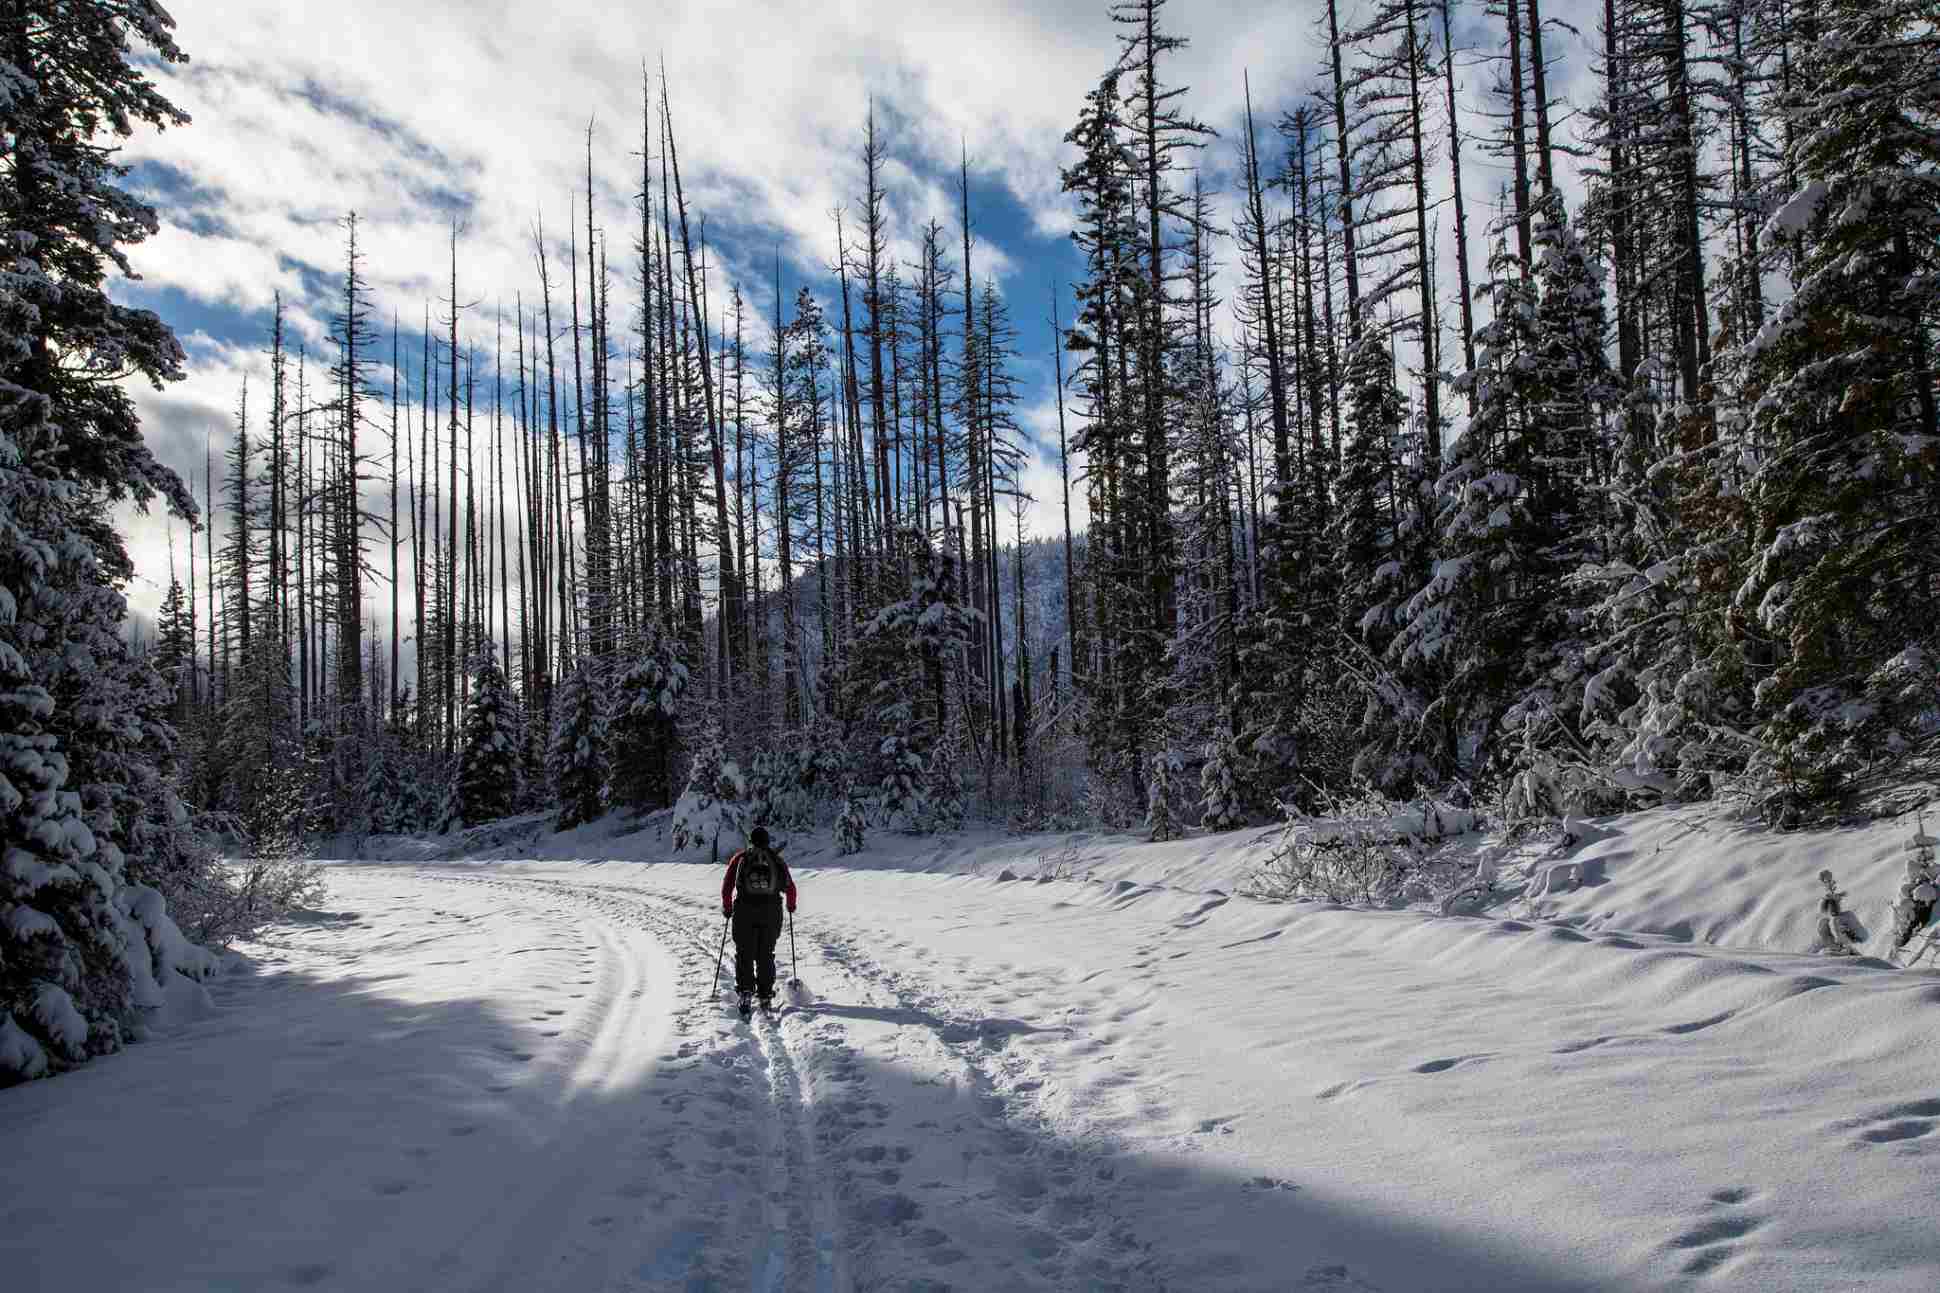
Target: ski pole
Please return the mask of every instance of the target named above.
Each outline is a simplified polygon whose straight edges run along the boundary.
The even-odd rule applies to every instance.
[[[798,960],[793,923],[793,913],[792,908],[788,913],[788,919],[791,948],[791,972],[793,976],[789,985],[791,989],[799,990],[800,985]]]
[[[717,949],[716,970],[710,996],[717,995],[721,961],[724,951],[729,925],[731,918],[731,913],[724,913],[723,932],[720,945]]]

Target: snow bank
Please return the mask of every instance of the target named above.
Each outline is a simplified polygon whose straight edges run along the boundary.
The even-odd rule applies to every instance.
[[[1905,844],[1916,824],[1912,815],[1857,827],[1786,832],[1743,820],[1716,804],[1658,810],[1586,823],[1596,834],[1568,856],[1585,867],[1586,883],[1572,892],[1545,898],[1530,915],[1566,922],[1584,930],[1621,930],[1726,946],[1802,952],[1816,946],[1820,869],[1830,870],[1863,932],[1860,946],[1881,953],[1876,937],[1891,924],[1887,914],[1904,867]]]
[[[1552,920],[1588,930],[1625,930],[1723,946],[1802,952],[1815,946],[1820,869],[1831,870],[1863,932],[1861,946],[1874,951],[1902,873],[1905,842],[1916,826],[1912,815],[1858,827],[1787,832],[1743,820],[1723,805],[1688,805],[1570,823],[1574,843],[1558,846],[1552,838],[1509,844],[1470,834],[1448,846],[1488,854],[1503,895],[1490,914]],[[1241,891],[1283,840],[1284,826],[1269,825],[1150,844],[1138,835],[1098,831],[1013,834],[991,826],[920,838],[873,830],[860,854],[841,856],[829,832],[802,834],[780,842],[797,873],[890,871],[1030,880],[1073,879],[1218,893]],[[372,839],[366,860],[479,862],[491,860],[656,862],[673,860],[665,812],[634,821],[615,815],[566,833],[550,833],[542,816],[512,819],[448,837]],[[1475,828],[1471,813],[1417,804],[1377,824],[1397,838],[1451,837]],[[1296,829],[1321,833],[1344,826],[1313,818]],[[1940,799],[1927,811],[1940,816]]]

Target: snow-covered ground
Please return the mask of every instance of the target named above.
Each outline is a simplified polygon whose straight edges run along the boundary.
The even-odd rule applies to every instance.
[[[839,868],[818,841],[795,841],[802,1001],[773,1022],[742,1025],[709,989],[721,928],[714,868],[667,861],[656,831],[605,826],[558,838],[518,822],[452,845],[394,841],[394,862],[333,867],[330,910],[251,949],[177,1032],[57,1079],[0,1092],[0,1284],[9,1289],[1339,1289],[1933,1289],[1940,1286],[1940,975],[1807,955],[1818,868],[1829,865],[1876,933],[1910,821],[1839,833],[1775,835],[1693,808],[1587,825],[1580,888],[1478,918],[1252,901],[1234,890],[1271,843],[1266,831],[1148,846],[1095,836],[892,841]]]

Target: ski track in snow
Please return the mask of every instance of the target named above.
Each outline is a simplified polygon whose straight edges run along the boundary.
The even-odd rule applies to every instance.
[[[1053,1147],[1013,1124],[1034,1118],[1021,1096],[1042,1085],[1038,1065],[1010,1053],[1008,1043],[1029,1026],[986,1020],[914,985],[863,952],[855,937],[817,932],[801,940],[803,977],[817,986],[817,1000],[742,1024],[731,1010],[732,948],[723,957],[721,992],[708,997],[714,947],[702,930],[718,909],[686,892],[580,881],[452,875],[450,880],[582,905],[605,919],[645,928],[677,951],[684,1007],[676,1013],[676,1031],[687,1038],[671,1058],[706,1076],[699,1094],[682,1087],[661,1100],[681,1114],[694,1102],[744,1124],[698,1133],[701,1143],[729,1159],[697,1157],[703,1173],[745,1178],[748,1157],[759,1163],[757,1199],[741,1199],[739,1244],[699,1218],[672,1226],[671,1239],[639,1274],[693,1289],[745,1287],[767,1293],[830,1293],[851,1289],[1109,1289],[1166,1287],[1155,1259],[1108,1207],[1115,1169],[1106,1155]],[[873,1043],[886,1043],[895,1072],[883,1074]],[[778,980],[790,974],[784,934]]]

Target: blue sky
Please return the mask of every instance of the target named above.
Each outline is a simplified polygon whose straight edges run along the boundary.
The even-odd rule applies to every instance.
[[[1020,329],[1022,417],[1041,449],[1026,478],[1039,497],[1031,528],[1047,534],[1057,522],[1048,291],[1079,273],[1059,178],[1064,134],[1118,46],[1103,0],[806,4],[785,0],[669,0],[619,7],[572,0],[537,7],[500,0],[340,0],[264,6],[259,0],[200,0],[177,10],[179,43],[193,61],[160,77],[194,124],[130,141],[135,183],[159,206],[164,231],[132,254],[143,283],[121,285],[121,297],[156,308],[180,332],[191,355],[190,379],[163,392],[136,392],[156,451],[200,484],[206,436],[229,437],[241,377],[263,380],[272,293],[283,292],[293,330],[327,364],[326,329],[342,264],[342,214],[355,209],[379,318],[398,311],[408,328],[446,294],[448,224],[461,219],[459,278],[469,336],[489,351],[494,309],[538,292],[529,231],[539,216],[562,245],[569,221],[584,229],[585,130],[594,121],[595,210],[616,276],[631,271],[642,71],[666,64],[690,213],[705,217],[713,249],[709,298],[719,310],[736,280],[764,319],[771,311],[773,255],[780,250],[786,299],[803,280],[833,301],[834,206],[855,230],[864,116],[873,99],[889,164],[885,176],[894,254],[912,260],[922,224],[936,217],[957,259],[956,159],[968,149],[977,279],[994,272]],[[1192,86],[1187,107],[1222,133],[1200,157],[1223,211],[1230,212],[1245,70],[1262,128],[1315,84],[1317,0],[1173,1],[1166,20],[1193,44],[1171,60],[1170,81]],[[139,574],[129,600],[149,611],[165,588],[169,523],[154,515],[126,518]],[[1564,49],[1553,87],[1587,61]],[[1230,299],[1236,255],[1221,247]],[[1467,93],[1480,94],[1485,74],[1466,73]]]

